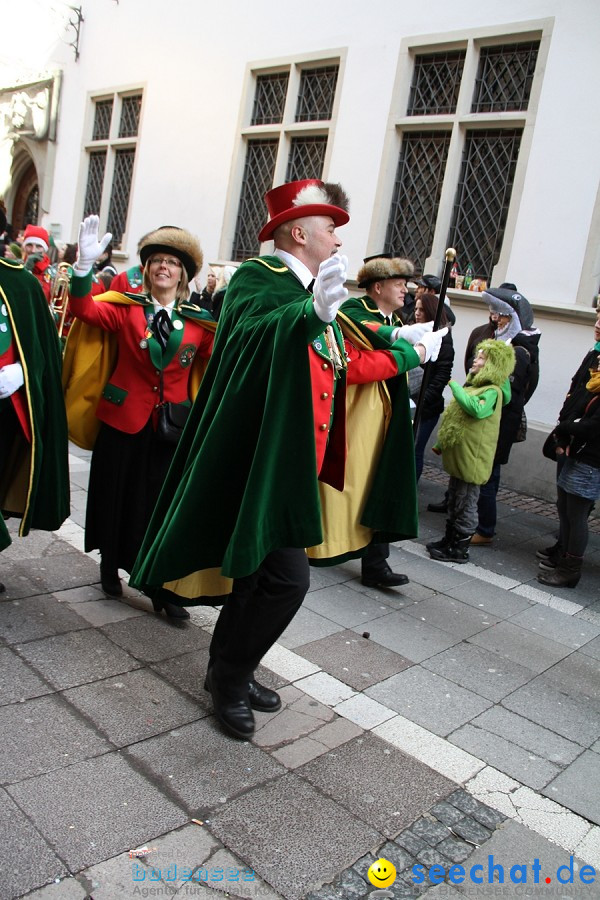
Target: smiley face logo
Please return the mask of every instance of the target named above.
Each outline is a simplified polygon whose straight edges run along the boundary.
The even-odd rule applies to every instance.
[[[377,888],[384,888],[390,886],[396,880],[396,870],[393,864],[384,858],[378,858],[369,868],[367,874],[370,882]]]

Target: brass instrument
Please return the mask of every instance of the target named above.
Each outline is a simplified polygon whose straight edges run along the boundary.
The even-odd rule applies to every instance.
[[[69,292],[71,271],[71,267],[70,263],[60,262],[56,266],[56,273],[52,283],[51,293],[49,302],[51,311],[56,321],[59,339],[61,338],[63,331],[69,303]]]

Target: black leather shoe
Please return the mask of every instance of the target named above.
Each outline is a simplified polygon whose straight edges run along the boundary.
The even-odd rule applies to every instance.
[[[255,729],[255,720],[248,699],[244,698],[233,699],[227,698],[222,695],[209,670],[206,677],[205,687],[211,692],[215,716],[224,728],[232,735],[243,740],[248,740],[253,736]]]
[[[272,713],[281,709],[282,703],[279,694],[256,681],[252,680],[249,685],[249,701],[250,705],[254,710]]]
[[[448,502],[445,497],[444,500],[439,503],[429,503],[427,506],[427,510],[436,513],[447,513],[448,509]]]
[[[393,572],[392,569],[373,576],[363,576],[361,579],[362,585],[374,588],[383,587],[392,587],[404,585],[409,583],[409,579],[406,575]]]
[[[152,599],[153,609],[158,613],[164,611],[167,618],[175,620],[186,620],[190,618],[189,612],[183,607],[178,606],[168,601],[158,600]]]
[[[112,597],[121,597],[123,594],[122,584],[116,569],[111,570],[107,565],[101,563],[100,566],[101,586],[105,594]]]

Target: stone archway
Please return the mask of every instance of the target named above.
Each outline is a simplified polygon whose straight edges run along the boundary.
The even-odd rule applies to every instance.
[[[15,189],[12,216],[13,233],[16,234],[28,224],[38,224],[39,208],[39,183],[35,165],[31,161],[21,175]]]

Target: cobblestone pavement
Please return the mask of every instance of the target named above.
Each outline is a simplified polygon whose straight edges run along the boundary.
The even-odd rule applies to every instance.
[[[557,523],[552,505],[501,488],[497,535],[490,546],[471,548],[471,562],[459,566],[431,561],[423,544],[443,529],[443,517],[426,511],[427,502],[440,500],[446,476],[427,466],[420,486],[421,536],[394,546],[390,563],[411,578],[403,588],[378,592],[360,585],[358,563],[312,571],[311,589],[299,614],[263,662],[258,678],[280,691],[284,706],[276,715],[259,714],[253,743],[232,741],[219,730],[202,685],[216,609],[195,607],[190,622],[179,628],[154,615],[146,598],[126,586],[123,602],[107,598],[100,590],[96,555],[83,553],[83,528],[90,455],[71,447],[72,517],[57,534],[33,533],[1,554],[0,572],[7,588],[0,604],[0,724],[4,748],[0,763],[0,801],[5,825],[0,854],[0,897],[71,900],[141,897],[230,897],[326,900],[368,897],[595,897],[600,858],[600,536],[594,519],[583,576],[576,590],[544,591],[536,580],[535,549],[553,542]],[[368,868],[380,857],[395,865],[396,877],[384,891],[369,883]]]

